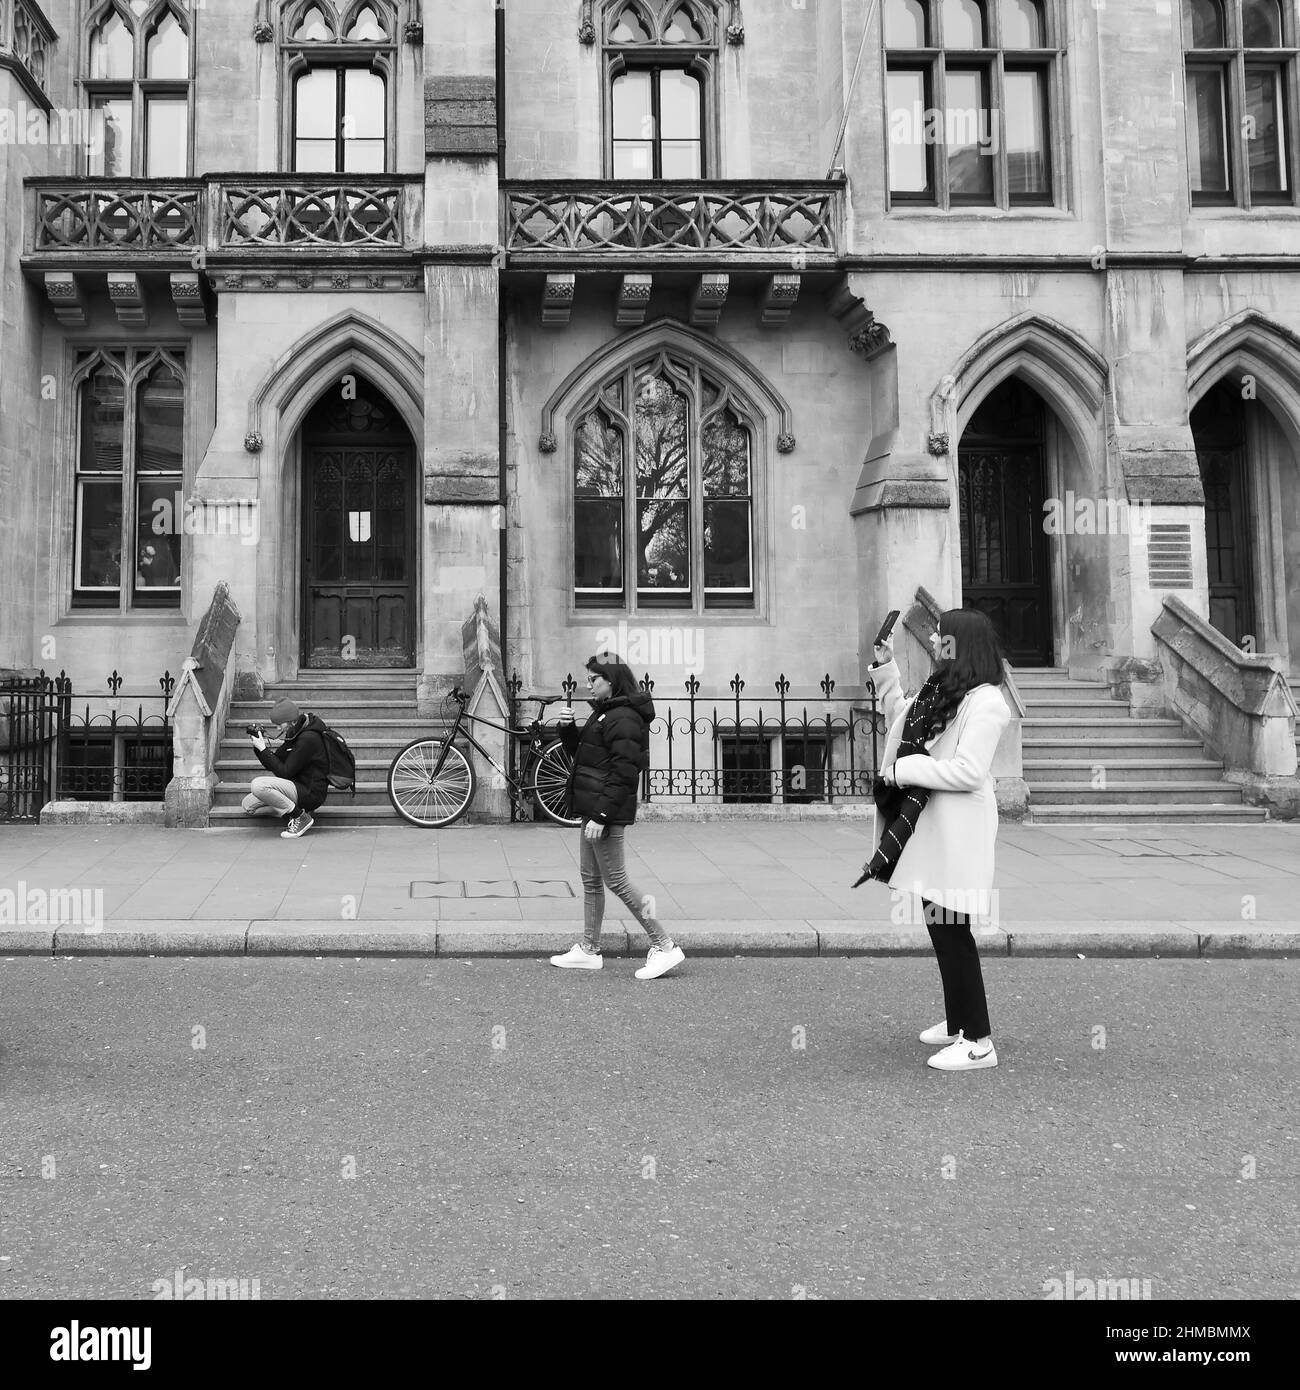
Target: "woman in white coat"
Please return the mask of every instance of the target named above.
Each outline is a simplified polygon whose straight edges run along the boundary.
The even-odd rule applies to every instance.
[[[920,1041],[944,1048],[929,1058],[929,1065],[942,1070],[969,1070],[997,1066],[977,946],[970,930],[970,917],[988,917],[998,819],[991,762],[1011,715],[1000,689],[1003,677],[1001,652],[995,630],[986,615],[966,610],[944,611],[931,643],[935,666],[930,685],[935,718],[924,741],[927,753],[896,757],[911,702],[904,694],[890,643],[876,647],[877,662],[869,671],[883,708],[888,732],[880,773],[889,786],[930,788],[931,795],[890,876],[890,887],[919,896],[941,973],[946,1019],[920,1034]],[[882,829],[877,816],[876,842]]]

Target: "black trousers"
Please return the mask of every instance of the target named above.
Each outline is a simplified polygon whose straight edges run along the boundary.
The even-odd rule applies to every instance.
[[[978,951],[972,934],[968,915],[949,911],[923,898],[924,917],[940,968],[948,1032],[955,1035],[960,1030],[968,1041],[990,1036],[991,1031]]]

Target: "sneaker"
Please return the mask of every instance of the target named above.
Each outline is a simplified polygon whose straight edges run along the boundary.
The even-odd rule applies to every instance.
[[[647,955],[646,965],[635,972],[635,978],[642,980],[650,980],[658,978],[684,961],[685,957],[680,947],[673,944],[664,948],[652,947]]]
[[[308,831],[314,824],[314,819],[310,813],[305,812],[289,820],[286,827],[281,833],[281,838],[291,839],[300,837]]]
[[[948,1032],[946,1020],[919,1033],[919,1040],[924,1044],[933,1046],[940,1045],[945,1046],[957,1042],[960,1035],[953,1035]]]
[[[603,968],[603,956],[598,952],[589,951],[582,943],[576,943],[567,953],[550,956],[550,964],[557,967],[596,970]]]
[[[957,1041],[927,1059],[928,1065],[940,1070],[960,1071],[994,1067],[998,1065],[996,1052],[991,1039],[981,1042],[971,1042],[960,1036]]]

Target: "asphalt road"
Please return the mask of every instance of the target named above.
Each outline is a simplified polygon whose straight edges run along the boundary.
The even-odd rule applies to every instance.
[[[0,965],[0,1298],[152,1298],[173,1277],[256,1280],[259,1297],[1043,1298],[1051,1280],[1149,1279],[1152,1298],[1300,1298],[1297,1246],[1297,965],[1278,961],[991,960],[986,967],[1000,1068],[956,1076],[930,1070],[915,1033],[941,1016],[936,967],[922,959],[698,959],[657,983],[632,979],[637,960],[610,961],[599,975],[516,960],[13,958]]]

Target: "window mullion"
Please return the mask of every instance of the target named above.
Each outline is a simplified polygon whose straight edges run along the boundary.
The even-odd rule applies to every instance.
[[[1253,207],[1250,180],[1250,166],[1248,140],[1245,125],[1245,58],[1243,49],[1239,48],[1229,63],[1228,94],[1231,137],[1229,141],[1235,186],[1237,205],[1248,211]]]
[[[947,138],[948,111],[946,81],[946,60],[942,53],[932,60],[931,78],[938,136],[931,146],[934,162],[936,203],[939,208],[948,210],[950,206],[950,192]]]
[[[344,131],[347,112],[345,105],[346,98],[345,69],[341,64],[336,70],[335,143],[336,147],[335,162],[335,172],[342,172],[345,166],[345,154]]]
[[[136,381],[135,377],[136,355],[129,350],[125,356],[126,373],[123,396],[123,434],[122,482],[123,490],[119,612],[127,612],[133,607],[136,560],[134,553],[136,530],[135,510],[136,474],[135,436],[136,432]]]
[[[652,177],[656,180],[661,180],[663,176],[661,113],[661,68],[656,66],[651,69],[651,113],[653,140],[652,149]]]
[[[994,203],[1001,210],[1010,210],[1010,192],[1007,162],[1007,135],[1005,101],[1004,60],[1000,50],[986,70],[987,81],[988,135],[997,141],[996,148],[984,156],[993,159],[994,173]]]

